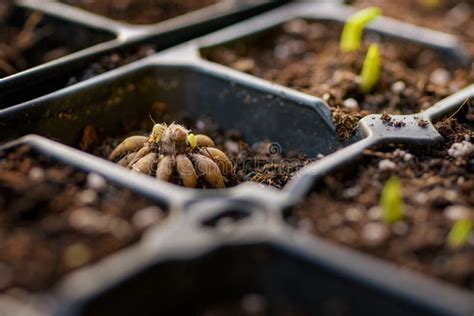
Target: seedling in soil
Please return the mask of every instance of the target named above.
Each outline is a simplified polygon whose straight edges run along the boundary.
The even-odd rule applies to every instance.
[[[380,78],[381,66],[381,55],[377,44],[370,44],[368,51],[363,64],[363,68],[361,74],[361,88],[364,93],[370,92],[378,83]]]
[[[470,236],[473,231],[473,222],[469,219],[462,219],[455,222],[448,235],[448,244],[453,248],[457,248],[461,247],[466,244]]]
[[[350,17],[348,19],[343,29],[340,42],[340,47],[341,51],[345,52],[349,52],[356,51],[361,47],[362,36],[364,28],[367,24],[382,14],[382,10],[376,7],[371,7],[359,11]]]
[[[143,136],[131,136],[118,145],[109,156],[109,160],[115,161],[120,165],[145,174],[154,175],[161,180],[173,182],[173,174],[177,173],[183,185],[194,189],[198,182],[198,175],[202,177],[207,184],[215,188],[225,188],[225,178],[233,174],[233,165],[227,155],[215,147],[214,141],[206,135],[194,135],[183,126],[173,123],[169,125],[162,123],[155,124],[149,137]]]
[[[380,204],[382,211],[382,220],[388,224],[392,224],[403,219],[404,213],[403,209],[404,207],[403,202],[403,198],[401,182],[399,178],[393,175],[385,184],[381,194],[380,200]]]

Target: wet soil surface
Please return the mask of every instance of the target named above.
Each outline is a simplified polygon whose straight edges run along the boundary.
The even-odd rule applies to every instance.
[[[427,108],[436,102],[459,90],[473,80],[474,73],[471,69],[448,63],[449,59],[419,45],[387,38],[383,38],[376,34],[365,32],[363,47],[356,53],[342,53],[339,49],[339,39],[343,25],[333,22],[310,22],[298,19],[286,23],[280,27],[256,37],[226,45],[204,50],[203,54],[207,59],[297,90],[323,98],[333,110],[334,119],[340,138],[346,138],[351,136],[358,121],[363,116],[370,113],[410,114],[418,112]],[[380,82],[371,93],[366,94],[361,92],[358,81],[369,43],[378,43],[382,54],[382,70]]]
[[[150,24],[159,22],[173,18],[205,7],[219,2],[219,0],[130,0],[115,0],[111,1],[97,0],[62,0],[62,2],[117,20],[134,24]]]
[[[29,294],[49,289],[61,278],[70,271],[97,261],[118,250],[138,240],[142,232],[151,225],[163,221],[166,215],[164,211],[153,205],[151,201],[136,195],[125,189],[108,184],[100,175],[93,173],[85,173],[36,153],[29,146],[25,145],[6,152],[0,152],[0,292],[20,299]]]
[[[0,5],[0,78],[5,77],[41,64],[48,62],[109,39],[107,35],[92,34],[79,26],[72,28],[72,26],[67,27],[52,22],[40,13],[36,12],[25,14],[14,8],[12,1],[6,1]],[[74,29],[75,35],[74,39],[67,42],[65,41],[66,33]]]
[[[474,219],[474,132],[453,118],[448,118],[437,123],[436,127],[445,140],[444,145],[433,150],[431,154],[399,149],[386,151],[378,150],[367,150],[362,161],[348,170],[344,170],[325,177],[316,192],[312,193],[294,212],[299,221],[314,234],[388,260],[406,268],[412,269],[470,290],[474,290],[474,233],[462,247],[454,248],[447,243],[447,236],[454,222],[463,219]],[[380,195],[386,181],[395,174],[402,182],[404,201],[404,219],[391,225],[385,224],[381,219],[381,210],[379,206]]]
[[[314,160],[300,153],[292,152],[282,153],[279,145],[267,140],[254,144],[248,144],[237,130],[223,130],[210,119],[204,118],[194,120],[166,114],[167,105],[158,101],[152,108],[158,109],[155,115],[145,118],[138,128],[132,128],[120,135],[111,137],[102,134],[97,128],[90,126],[85,128],[79,148],[100,157],[107,159],[114,148],[123,141],[127,136],[140,135],[148,136],[153,126],[153,122],[170,124],[174,122],[182,125],[189,129],[195,134],[204,134],[212,138],[217,148],[223,151],[232,161],[234,168],[234,172],[232,176],[226,178],[226,187],[231,187],[247,181],[255,182],[281,189],[296,173],[300,169]],[[200,180],[197,187],[206,188],[206,184]],[[176,176],[173,182],[181,184]]]
[[[423,5],[423,1],[403,0],[396,1],[374,0],[354,0],[354,6],[360,9],[372,6],[380,7],[383,11],[384,15],[421,26],[448,33],[458,36],[470,53],[474,55],[474,0],[451,0],[437,1],[439,4],[432,7],[427,4]]]

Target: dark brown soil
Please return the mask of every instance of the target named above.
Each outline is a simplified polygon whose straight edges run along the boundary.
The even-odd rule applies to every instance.
[[[217,3],[219,0],[132,0],[112,0],[108,1],[102,0],[62,0],[62,2],[117,20],[135,24],[150,24],[159,22],[173,18],[205,7]]]
[[[252,38],[227,45],[204,50],[203,55],[208,59],[294,89],[320,97],[326,101],[333,110],[335,123],[342,138],[350,136],[359,118],[369,113],[381,113],[385,110],[391,114],[409,114],[421,111],[472,82],[474,75],[470,69],[455,68],[455,65],[447,64],[448,59],[438,55],[433,51],[419,45],[395,40],[368,33],[364,37],[363,47],[356,53],[342,53],[339,49],[339,39],[343,25],[333,22],[309,22],[301,19],[288,22],[274,30]],[[378,43],[382,54],[382,72],[380,81],[372,93],[364,94],[359,90],[358,79],[368,46],[372,42]]]
[[[80,172],[69,166],[37,154],[25,145],[13,151],[0,152],[0,293],[16,296],[20,293],[28,293],[47,290],[57,281],[70,271],[99,260],[139,239],[141,234],[148,225],[155,224],[163,220],[166,214],[147,199],[138,196],[125,189],[110,185],[98,174]]]
[[[430,153],[417,153],[399,149],[389,151],[367,150],[362,161],[350,170],[344,170],[324,178],[318,190],[310,195],[302,204],[295,209],[294,213],[314,234],[388,260],[402,266],[452,283],[470,290],[474,290],[474,234],[461,248],[453,248],[447,244],[447,236],[454,222],[460,219],[474,219],[474,150],[464,152],[453,150],[453,144],[465,142],[464,146],[471,147],[474,140],[474,132],[451,117],[435,124],[437,128],[444,138],[446,144]],[[380,218],[379,197],[385,183],[394,174],[402,180],[405,216],[403,220],[391,225],[385,224]]]
[[[26,14],[13,6],[12,1],[2,1],[0,9],[0,78],[14,74],[18,72],[56,59],[101,42],[109,38],[108,36],[100,34],[92,34],[81,26],[74,27],[75,36],[73,40],[65,41],[66,33],[71,32],[71,24],[67,27],[59,23],[53,23],[39,12],[35,12]]]
[[[422,1],[404,0],[395,1],[375,0],[355,0],[354,5],[358,8],[364,8],[370,6],[378,6],[383,10],[383,14],[404,21],[436,30],[457,35],[469,51],[474,55],[474,1],[470,0],[447,0],[439,1],[441,6],[434,8],[430,8],[422,5]]]
[[[233,176],[227,179],[226,187],[234,186],[246,181],[250,181],[281,188],[291,179],[296,172],[313,160],[300,153],[282,153],[279,146],[267,140],[251,145],[246,142],[237,130],[222,130],[212,121],[206,118],[195,120],[165,114],[167,105],[159,102],[151,108],[159,109],[160,114],[152,115],[153,120],[158,123],[170,123],[174,122],[182,124],[196,134],[205,134],[213,139],[217,148],[226,153],[233,163],[235,171]],[[120,135],[111,137],[104,135],[94,127],[89,126],[84,129],[82,140],[78,148],[103,158],[107,158],[115,147],[127,137],[134,135],[149,135],[153,125],[152,118],[146,117],[142,122],[140,128],[134,128]],[[199,182],[198,188],[206,188],[205,183]]]
[[[132,50],[123,51],[117,51],[105,56],[101,58],[97,61],[89,65],[85,68],[81,70],[79,74],[69,79],[68,85],[72,85],[85,80],[92,78],[101,74],[117,68],[128,64],[156,53],[155,45],[148,45],[144,44]]]

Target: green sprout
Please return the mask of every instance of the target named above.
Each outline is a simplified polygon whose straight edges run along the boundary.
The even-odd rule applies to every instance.
[[[341,51],[346,52],[356,51],[360,48],[362,39],[362,35],[364,27],[370,22],[382,14],[381,8],[374,7],[370,7],[359,11],[350,17],[349,17],[344,26],[340,42],[340,47]]]
[[[448,235],[448,244],[453,248],[457,248],[461,247],[466,243],[470,236],[473,231],[473,222],[469,219],[462,219],[455,222],[450,231]]]
[[[403,200],[402,187],[400,179],[396,176],[392,176],[385,184],[381,194],[380,200],[380,204],[382,211],[382,217],[383,221],[389,224],[392,224],[403,219],[404,213],[404,205]]]
[[[193,133],[189,133],[187,137],[187,140],[190,145],[192,149],[196,148],[197,144],[196,137]]]
[[[381,69],[381,57],[379,49],[377,44],[370,44],[367,54],[364,61],[363,66],[361,73],[361,81],[360,85],[363,92],[366,93],[370,92],[377,84],[379,81]]]

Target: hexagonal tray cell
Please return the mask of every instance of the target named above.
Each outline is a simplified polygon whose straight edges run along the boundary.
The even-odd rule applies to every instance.
[[[465,221],[473,220],[472,205],[474,149],[473,140],[473,109],[474,85],[459,94],[443,101],[415,121],[416,127],[410,129],[416,138],[424,130],[432,135],[431,142],[415,142],[409,139],[404,139],[399,128],[393,126],[394,122],[404,117],[376,116],[365,117],[361,122],[364,128],[382,128],[364,140],[327,157],[302,171],[302,179],[295,179],[295,186],[306,176],[313,180],[314,189],[304,201],[286,213],[287,219],[290,223],[332,243],[353,248],[357,250],[388,261],[387,266],[395,264],[400,267],[391,267],[394,276],[408,269],[424,275],[436,281],[438,293],[432,297],[458,297],[460,302],[451,305],[454,310],[459,309],[455,314],[466,314],[474,309],[471,298],[474,287],[473,252],[472,235],[468,229],[462,229]],[[401,291],[408,291],[409,284],[393,282]],[[436,122],[431,126],[430,118]]]
[[[437,315],[437,312],[424,306],[418,306],[412,302],[404,302],[393,296],[385,295],[375,287],[345,279],[331,268],[281,244],[269,242],[247,242],[240,245],[225,245],[190,258],[182,257],[163,258],[147,265],[142,270],[118,282],[106,292],[92,294],[79,300],[72,299],[70,305],[61,310],[61,315],[128,315],[138,309],[144,315],[169,314],[205,315],[358,315],[370,311],[374,313],[388,315]],[[73,293],[75,282],[69,282],[64,288]]]
[[[2,24],[0,28],[2,35],[2,54],[0,62],[0,78],[3,78],[62,57],[78,51],[115,38],[114,34],[103,31],[99,31],[80,25],[66,22],[45,14],[39,11],[34,11],[26,8],[8,4],[8,0],[0,11],[0,15],[2,18]],[[70,33],[76,34],[71,38]]]
[[[429,3],[406,1],[391,2],[376,0],[358,0],[351,1],[354,7],[359,8],[364,8],[370,6],[378,6],[389,16],[418,25],[426,27],[458,36],[471,53],[474,53],[474,35],[471,30],[474,29],[474,23],[471,16],[474,12],[474,4],[470,0],[462,1],[445,1]]]
[[[114,2],[75,0],[60,0],[61,2],[101,15],[106,16],[112,19],[132,24],[142,25],[147,24],[152,24],[160,22],[214,5],[223,0],[197,0],[176,1],[172,0],[166,1],[154,1],[142,0]]]
[[[3,128],[2,141],[11,140],[29,133],[36,133],[106,158],[117,145],[129,135],[149,135],[155,123],[181,123],[195,132],[207,134],[215,140],[218,148],[224,151],[233,161],[237,170],[235,177],[226,178],[228,187],[250,180],[282,188],[297,170],[321,154],[328,154],[345,145],[338,141],[330,119],[327,106],[317,99],[281,90],[266,84],[261,85],[237,78],[231,80],[217,70],[212,71],[194,64],[170,65],[168,59],[158,56],[105,76],[100,80],[68,89],[37,100],[4,110],[0,114]]]
[[[234,1],[227,1],[222,4],[205,8],[204,12],[198,16],[207,16],[207,23],[201,23],[195,26],[189,23],[190,18],[180,17],[173,19],[179,21],[188,21],[185,27],[180,28],[172,27],[167,23],[160,23],[145,35],[133,40],[128,44],[119,46],[121,48],[106,52],[91,62],[89,66],[82,69],[71,68],[71,72],[73,72],[63,85],[68,86],[95,76],[105,72],[127,64],[150,55],[158,51],[168,48],[209,32],[223,27],[281,5],[282,1],[263,2],[257,1],[244,2]],[[218,18],[219,14],[224,14],[222,18]]]
[[[46,310],[53,306],[54,297],[51,293],[58,282],[75,270],[79,270],[88,265],[93,265],[138,242],[145,231],[152,226],[157,226],[164,222],[168,216],[167,206],[161,201],[157,202],[143,194],[135,185],[131,190],[107,178],[107,171],[96,169],[89,163],[84,169],[69,150],[64,155],[63,148],[43,139],[32,136],[0,148],[0,205],[2,212],[0,219],[0,243],[2,250],[0,257],[0,314],[12,315],[27,313],[36,310]]]
[[[57,90],[142,58],[161,50],[181,43],[265,11],[277,6],[281,5],[280,1],[253,1],[249,2],[231,1],[225,1],[220,5],[212,6],[195,13],[178,17],[164,22],[142,27],[129,25],[98,16],[55,1],[47,0],[21,0],[19,6],[40,11],[50,19],[61,21],[63,31],[53,33],[67,36],[73,32],[77,34],[77,29],[80,25],[91,32],[95,30],[98,34],[107,34],[116,39],[60,59],[56,59],[65,52],[58,49],[49,54],[49,60],[53,61],[41,66],[4,78],[0,84],[0,108],[5,108]],[[67,43],[71,42],[68,36],[69,42],[64,37],[61,41]],[[45,30],[48,36],[51,32],[50,28]],[[81,40],[82,36],[78,36],[73,39]],[[95,38],[89,34],[88,37]]]
[[[260,17],[203,38],[189,45],[200,50],[204,58],[291,88],[323,98],[333,109],[334,121],[342,138],[347,137],[353,132],[360,118],[370,113],[410,114],[419,112],[466,86],[474,80],[474,75],[469,66],[470,60],[454,37],[388,19],[381,18],[367,28],[362,47],[359,51],[352,53],[344,53],[340,51],[339,42],[343,24],[346,18],[353,12],[349,7],[323,4],[304,4],[277,10]],[[371,93],[363,93],[358,80],[368,45],[376,42],[380,48],[382,57],[382,71],[379,83]]]
[[[472,265],[474,246],[466,239],[464,247],[450,247],[448,235],[456,220],[469,219],[474,215],[470,207],[473,203],[472,196],[473,184],[472,173],[474,168],[472,154],[474,150],[470,139],[474,136],[473,132],[451,118],[437,122],[435,126],[442,134],[445,142],[440,150],[435,150],[431,153],[418,153],[398,148],[381,149],[364,151],[364,159],[356,167],[326,176],[320,185],[321,189],[311,195],[303,205],[295,210],[296,214],[311,223],[315,234],[389,260],[472,291],[474,287],[474,272]],[[389,179],[395,176],[402,182],[404,202],[393,202],[394,210],[403,207],[401,214],[393,214],[396,218],[391,222],[390,208],[379,201]]]

